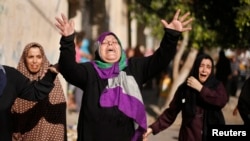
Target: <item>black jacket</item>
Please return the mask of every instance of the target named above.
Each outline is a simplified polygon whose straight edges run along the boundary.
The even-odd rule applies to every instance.
[[[14,68],[7,66],[3,66],[4,69],[6,73],[5,74],[7,79],[6,84],[0,97],[0,141],[11,141],[12,139],[13,125],[13,118],[11,114],[11,108],[14,101],[17,97],[19,97],[28,100],[36,101],[41,100],[47,97],[47,96],[53,88],[54,87],[54,83],[53,82],[56,76],[57,75],[49,71],[46,74],[40,81],[32,81],[32,82],[21,73]]]

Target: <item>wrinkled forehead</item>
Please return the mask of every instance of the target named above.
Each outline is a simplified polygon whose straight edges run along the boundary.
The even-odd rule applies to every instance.
[[[111,35],[112,35],[118,40],[117,36],[112,32],[105,32],[103,33],[98,37],[97,41],[101,43],[103,42],[106,36]]]
[[[102,42],[103,44],[106,40],[106,42],[109,41],[118,41],[116,37],[112,35],[107,35]]]

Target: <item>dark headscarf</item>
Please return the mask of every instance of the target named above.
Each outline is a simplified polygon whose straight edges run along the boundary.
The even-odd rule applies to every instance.
[[[194,117],[196,111],[195,110],[195,106],[197,105],[201,106],[205,108],[207,107],[206,103],[199,98],[199,92],[196,90],[188,86],[187,86],[186,82],[184,82],[181,87],[184,94],[182,96],[184,97],[185,101],[185,103],[183,107],[183,115],[184,117],[189,119],[188,122]],[[214,74],[214,65],[213,60],[209,55],[205,54],[202,54],[198,56],[197,57],[190,72],[189,77],[192,76],[199,80],[199,68],[201,63],[203,59],[208,59],[210,60],[212,64],[212,68],[211,72],[206,81],[202,83],[205,87],[211,88],[213,89],[218,85],[219,81],[216,80]]]
[[[199,68],[203,59],[209,59],[211,61],[212,65],[211,67],[212,67],[211,73],[210,74],[206,81],[202,84],[210,87],[211,85],[215,85],[213,84],[215,83],[211,82],[215,80],[214,71],[214,62],[213,60],[209,55],[205,54],[200,54],[196,59],[190,72],[189,76],[194,76],[198,81],[199,79]]]
[[[217,107],[206,102],[201,98],[199,92],[196,90],[187,86],[186,82],[184,82],[182,86],[181,86],[183,90],[182,90],[184,94],[182,95],[182,99],[185,99],[185,103],[183,104],[182,113],[184,119],[185,117],[183,124],[190,124],[195,115],[196,111],[196,106],[202,107],[203,110],[204,108],[203,119],[203,133],[202,135],[203,141],[206,141],[207,135],[207,129],[208,125],[215,124],[225,124],[225,122],[223,114],[221,110],[221,107]],[[203,86],[208,88],[210,89],[214,89],[218,86],[220,82],[215,78],[214,73],[214,65],[213,60],[209,55],[205,54],[202,54],[198,56],[197,57],[192,68],[189,76],[194,76],[198,81],[199,79],[199,68],[201,63],[203,59],[208,59],[210,60],[212,64],[211,69],[212,69],[210,74],[206,81],[202,83]]]

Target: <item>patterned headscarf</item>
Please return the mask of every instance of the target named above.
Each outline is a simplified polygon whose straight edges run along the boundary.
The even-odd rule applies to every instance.
[[[17,128],[21,132],[28,129],[26,128],[32,128],[22,134],[24,141],[26,136],[29,137],[29,140],[66,140],[66,131],[65,133],[66,127],[66,101],[64,93],[60,82],[57,76],[54,82],[55,86],[49,94],[48,97],[49,98],[39,102],[29,101],[19,98],[16,99],[14,104],[12,107],[12,113],[18,114],[17,119],[23,122],[18,122]],[[33,42],[26,45],[23,52],[18,64],[17,69],[23,74],[31,80],[36,80],[40,79],[48,68],[50,64],[46,56],[45,55],[43,47],[37,43]],[[26,64],[25,60],[29,50],[31,47],[36,47],[40,49],[43,59],[42,63],[41,68],[38,73],[30,73]],[[21,137],[19,133],[14,133],[13,135],[17,140]],[[28,127],[28,125],[32,125],[32,127]],[[24,114],[21,117],[20,114]],[[33,124],[32,122],[36,122]],[[29,124],[26,123],[29,122]],[[57,134],[57,136],[54,135]]]
[[[126,74],[123,70],[127,65],[127,60],[125,52],[122,48],[121,42],[115,34],[111,32],[105,32],[101,34],[97,40],[97,48],[95,52],[95,59],[92,63],[94,67],[101,79],[108,79],[108,85],[103,91],[100,98],[100,105],[103,107],[112,107],[117,106],[119,110],[129,117],[133,119],[135,125],[136,131],[131,141],[137,141],[142,135],[146,131],[147,125],[145,108],[144,106],[142,97],[138,85],[133,77]],[[107,35],[113,35],[117,39],[122,51],[121,56],[119,62],[111,64],[103,61],[100,56],[99,51],[100,46],[103,41]]]

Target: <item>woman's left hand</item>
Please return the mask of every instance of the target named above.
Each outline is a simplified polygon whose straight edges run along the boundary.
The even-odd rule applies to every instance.
[[[192,29],[191,26],[188,25],[194,20],[192,18],[186,19],[190,14],[189,12],[185,13],[184,15],[179,18],[180,10],[181,9],[178,9],[175,14],[173,20],[172,19],[171,23],[167,23],[165,20],[161,20],[161,21],[165,28],[167,28],[179,31],[180,32],[188,31]]]
[[[50,65],[48,69],[52,72],[58,74],[59,72],[59,65],[57,64],[53,65]]]

